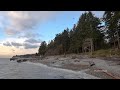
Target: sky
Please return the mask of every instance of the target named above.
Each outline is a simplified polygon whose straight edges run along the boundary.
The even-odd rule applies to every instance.
[[[63,31],[63,30],[67,28],[71,29],[73,26],[73,25],[77,23],[81,14],[85,12],[86,11],[0,11],[0,58],[6,58],[11,57],[14,55],[31,54],[38,52],[38,49],[42,41],[46,41],[47,43],[51,40],[54,39],[55,35]],[[104,11],[92,11],[95,16],[101,18],[103,17]]]

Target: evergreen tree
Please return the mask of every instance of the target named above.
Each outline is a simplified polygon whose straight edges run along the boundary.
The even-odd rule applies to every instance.
[[[119,39],[120,33],[120,28],[119,30],[120,24],[119,25],[120,19],[120,11],[105,11],[104,15],[104,19],[106,24],[108,37],[110,43],[114,43],[114,48],[115,46],[116,39],[118,43],[118,48],[120,48],[120,43]],[[117,36],[117,37],[116,38],[116,36]]]
[[[48,47],[45,43],[41,43],[41,45],[39,49],[39,53],[41,54],[45,54],[46,50],[48,54],[56,55],[57,54],[75,53],[81,53],[83,50],[83,46],[86,39],[92,39],[92,43],[91,45],[94,50],[98,50],[98,49],[102,48],[103,45],[101,44],[104,44],[104,34],[105,33],[101,32],[100,28],[97,27],[101,24],[99,23],[101,23],[99,18],[95,17],[92,13],[93,12],[86,12],[84,13],[83,13],[79,19],[77,24],[74,24],[73,28],[70,31],[68,28],[63,31],[62,33],[56,34],[55,38],[48,44]]]
[[[38,53],[40,54],[38,55],[45,55],[46,51],[47,45],[45,41],[43,41],[40,46],[39,49]]]
[[[69,51],[70,44],[69,31],[68,27],[67,29],[62,32],[62,40],[63,52],[66,53],[67,53],[68,49]]]

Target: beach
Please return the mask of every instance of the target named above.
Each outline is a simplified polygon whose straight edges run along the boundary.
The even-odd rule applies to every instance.
[[[63,69],[52,67],[50,67],[46,65],[39,63],[34,63],[29,61],[25,62],[19,63],[15,61],[9,61],[9,58],[5,58],[7,59],[0,59],[0,79],[100,79],[96,77],[82,72],[80,71],[77,72],[72,70]]]
[[[119,76],[120,78],[120,62],[119,58],[112,60],[114,59],[109,59],[109,60],[102,58],[91,58],[86,55],[76,55],[73,54],[69,55],[65,55],[67,56],[61,55],[51,56],[47,56],[41,59],[42,58],[26,58],[28,62],[39,65],[45,65],[50,68],[54,68],[64,70],[72,71],[78,73],[78,72],[87,74],[88,75],[95,76],[93,77],[104,79],[120,79]],[[88,77],[86,78],[90,79],[92,78]],[[75,76],[74,78],[76,78]]]

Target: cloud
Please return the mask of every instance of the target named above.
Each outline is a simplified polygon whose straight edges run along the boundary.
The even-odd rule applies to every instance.
[[[38,25],[41,23],[45,22],[53,17],[57,14],[59,13],[56,11],[3,11],[5,12],[1,11],[0,14],[1,15],[5,17],[3,18],[6,18],[8,22],[8,23],[4,25],[6,25],[5,30],[6,34],[9,35],[15,35],[20,33],[23,32],[29,31],[35,29],[37,26]]]
[[[40,46],[41,40],[40,39],[36,40],[38,39],[34,39],[30,38],[30,39],[25,38],[27,39],[23,38],[9,38],[7,39],[3,40],[5,41],[1,41],[2,46],[9,46],[13,48],[24,49],[35,49]]]
[[[59,12],[61,11],[1,11],[0,13],[0,17],[3,17],[1,18],[0,19],[0,26],[4,26],[5,32],[6,34],[11,36],[20,35],[22,33],[30,32],[34,30],[38,30],[35,28],[38,28],[36,27],[42,23],[46,22],[52,18],[52,19],[56,19],[52,17],[55,17],[56,15],[60,15],[58,14],[64,11]],[[92,11],[96,16],[101,17],[103,15],[104,11]],[[26,36],[27,34],[25,36],[26,37],[30,38],[29,37],[29,36],[32,37],[33,37],[32,35],[28,34],[28,36],[27,36]],[[21,37],[23,36],[18,36]]]
[[[7,42],[3,43],[3,46],[8,46],[12,47],[13,46],[17,48],[21,47],[21,46],[25,49],[34,49],[39,47],[39,45],[38,44],[30,43],[26,43],[26,42],[22,44],[22,43],[13,42],[9,43],[11,42]],[[12,51],[14,51],[13,48]]]
[[[13,46],[9,43],[11,42],[6,41],[8,42],[3,43],[4,46]]]
[[[18,38],[33,38],[43,36],[41,34],[30,32],[25,33],[23,34],[18,36]]]
[[[24,47],[25,49],[29,49],[38,48],[40,46],[38,45],[34,45],[26,43],[25,42]]]
[[[25,42],[32,43],[40,43],[41,41],[42,40],[31,39],[33,38],[25,40]]]
[[[20,43],[12,42],[11,43],[7,41],[8,42],[3,43],[4,46],[13,46],[19,48],[19,46],[24,46]]]
[[[19,33],[20,32],[9,28],[7,29],[6,30],[6,34],[9,35],[15,35]]]
[[[5,46],[9,46],[19,48],[21,45],[22,47],[22,45],[26,39],[24,38],[5,38],[7,39],[1,40],[2,45]]]
[[[18,48],[21,46],[23,46],[21,43],[11,42],[11,45]]]

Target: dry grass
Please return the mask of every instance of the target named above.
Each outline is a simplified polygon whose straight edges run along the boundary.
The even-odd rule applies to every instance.
[[[116,57],[120,57],[120,50],[106,49],[108,50],[102,50],[94,51],[92,56],[91,54],[90,56],[91,58],[100,57],[110,57],[115,56]]]

